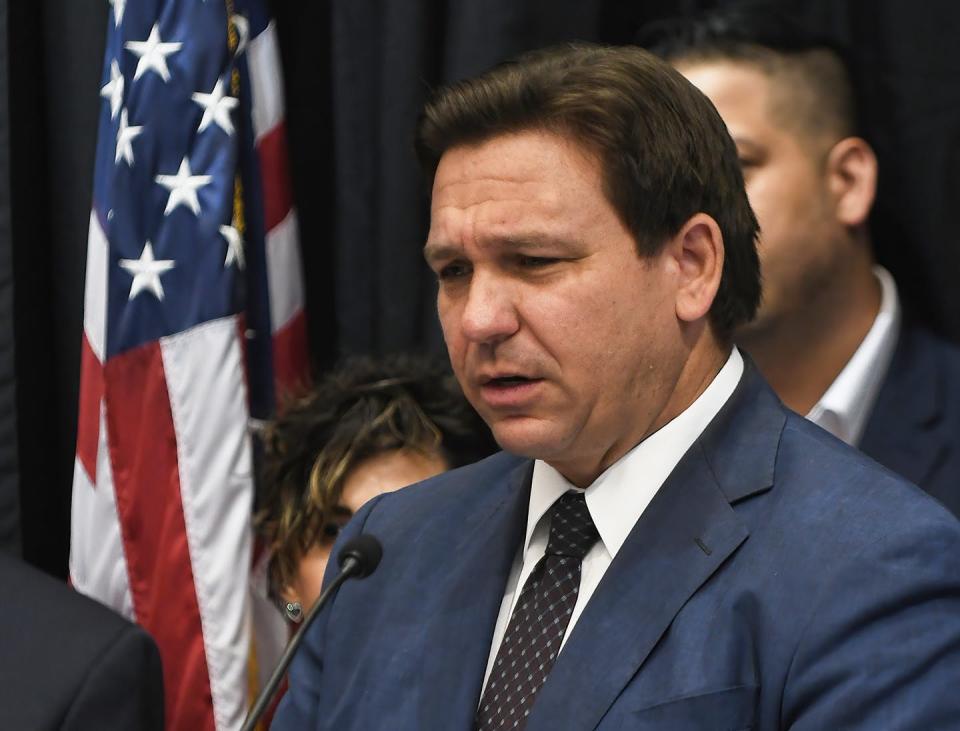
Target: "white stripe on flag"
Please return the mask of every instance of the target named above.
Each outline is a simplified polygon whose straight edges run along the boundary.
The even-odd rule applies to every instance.
[[[304,298],[299,240],[298,223],[295,210],[291,210],[283,220],[266,235],[266,257],[272,332],[275,333],[290,321],[304,306]]]
[[[284,115],[283,81],[280,68],[280,59],[274,21],[271,20],[264,30],[249,43],[246,51],[250,77],[253,127],[257,141],[280,122]]]
[[[254,631],[253,636],[256,656],[257,688],[262,689],[270,678],[281,656],[289,638],[287,624],[275,603],[268,595],[268,579],[269,553],[265,550],[260,559],[252,568],[250,578],[250,588]]]
[[[91,211],[88,236],[84,304],[84,330],[92,350],[100,362],[104,363],[106,308],[108,265],[108,242],[99,222],[96,211]]]
[[[72,495],[69,570],[72,584],[80,592],[94,598],[118,611],[131,621],[135,620],[126,561],[116,506],[112,470],[106,440],[106,426],[101,402],[98,452],[97,457],[97,486],[92,484],[80,460],[75,458]]]
[[[207,322],[177,335],[161,338],[160,343],[177,442],[179,471],[184,518],[202,626],[217,729],[233,729],[241,723],[246,711],[246,677],[249,648],[250,607],[247,582],[251,563],[252,460],[246,409],[247,399],[236,317]]]

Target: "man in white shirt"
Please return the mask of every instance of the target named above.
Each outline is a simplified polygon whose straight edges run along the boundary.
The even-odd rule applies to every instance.
[[[877,182],[877,161],[869,144],[857,135],[854,91],[841,55],[787,13],[779,10],[732,7],[653,28],[646,38],[714,103],[736,143],[750,201],[762,228],[759,248],[765,295],[756,319],[737,330],[736,340],[755,360],[761,372],[788,406],[927,490],[960,516],[960,350],[928,333],[903,317],[894,278],[874,261],[868,224]]]
[[[677,72],[641,49],[576,45],[537,52],[440,91],[420,120],[417,149],[432,184],[431,227],[423,253],[439,279],[438,310],[451,363],[467,397],[491,427],[505,453],[369,502],[344,529],[340,543],[366,531],[380,538],[385,552],[376,574],[343,587],[317,620],[291,669],[289,690],[274,722],[275,729],[519,729],[536,730],[705,729],[948,728],[960,718],[960,528],[955,518],[927,496],[783,407],[750,361],[731,345],[732,332],[752,317],[759,298],[756,231],[732,142],[712,105]]]

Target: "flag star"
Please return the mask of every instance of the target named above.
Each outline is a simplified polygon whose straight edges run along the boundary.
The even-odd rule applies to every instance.
[[[129,41],[124,44],[127,49],[138,56],[139,60],[134,76],[134,80],[139,79],[147,70],[154,70],[165,82],[170,80],[170,74],[165,57],[179,51],[182,46],[182,42],[164,42],[160,39],[159,30],[159,23],[154,23],[149,36],[146,41]]]
[[[199,188],[210,183],[213,178],[209,175],[193,175],[187,157],[183,157],[177,175],[157,175],[155,179],[157,183],[167,188],[170,192],[164,213],[165,216],[170,214],[177,206],[184,204],[197,216],[200,212],[200,205],[197,194]]]
[[[160,279],[160,275],[174,268],[175,260],[155,260],[151,242],[147,240],[139,259],[123,259],[119,261],[120,266],[133,276],[133,280],[128,298],[128,302],[142,291],[149,291],[161,302],[164,298],[164,291]]]
[[[223,76],[217,80],[212,92],[208,94],[197,92],[192,95],[192,100],[204,108],[204,113],[200,123],[198,131],[203,131],[211,122],[215,122],[228,135],[233,135],[234,129],[230,116],[231,112],[238,104],[238,100],[234,97],[225,94]]]
[[[221,225],[219,228],[220,233],[225,238],[228,247],[224,263],[225,268],[236,262],[238,269],[245,269],[244,244],[241,234],[234,226],[228,225]]]
[[[122,104],[124,85],[124,78],[120,71],[117,59],[112,59],[110,68],[111,80],[100,89],[100,96],[105,99],[109,99],[111,110],[111,119],[115,119]]]
[[[125,108],[121,111],[120,118],[120,122],[117,134],[115,157],[115,163],[118,164],[121,159],[125,160],[128,166],[133,166],[134,162],[134,156],[132,146],[132,141],[142,133],[143,126],[128,126],[128,114]]]
[[[234,56],[239,56],[245,49],[247,45],[249,37],[249,22],[246,17],[239,14],[235,14],[231,16],[231,21],[235,28],[238,35],[238,41]]]
[[[111,5],[113,6],[115,23],[115,27],[119,27],[122,22],[126,3],[126,0],[109,0]]]

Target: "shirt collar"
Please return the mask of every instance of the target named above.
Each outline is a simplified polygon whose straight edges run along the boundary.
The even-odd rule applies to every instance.
[[[684,411],[656,432],[650,435],[603,472],[585,491],[587,505],[602,541],[611,558],[618,552],[634,525],[681,458],[693,444],[734,391],[743,373],[744,363],[739,351],[734,347],[724,366],[703,393]],[[526,554],[535,529],[555,501],[568,490],[578,490],[555,469],[540,459],[534,463],[525,540],[523,550]]]
[[[881,306],[872,326],[855,352],[837,377],[810,412],[807,418],[849,444],[856,445],[860,439],[893,356],[900,328],[901,310],[896,285],[890,273],[878,265],[873,271],[881,286]]]

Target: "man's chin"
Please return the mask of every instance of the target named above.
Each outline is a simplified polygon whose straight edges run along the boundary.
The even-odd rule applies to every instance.
[[[497,422],[491,426],[494,437],[502,449],[513,454],[534,459],[550,460],[562,453],[566,441],[544,422],[532,418],[515,417],[510,419]]]

